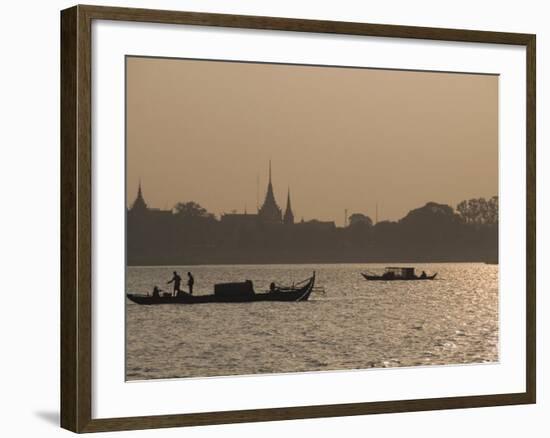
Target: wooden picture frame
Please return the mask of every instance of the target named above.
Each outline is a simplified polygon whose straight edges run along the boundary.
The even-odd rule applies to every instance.
[[[280,420],[478,407],[536,403],[536,303],[535,280],[535,135],[536,81],[535,77],[536,37],[530,34],[510,33],[297,19],[89,6],[76,6],[61,12],[61,427],[76,432],[91,432]],[[418,39],[499,44],[524,46],[526,50],[526,132],[527,174],[526,213],[527,222],[526,305],[526,391],[519,393],[325,405],[169,415],[92,419],[92,259],[91,255],[92,239],[92,202],[91,109],[92,103],[91,80],[92,61],[91,42],[92,20],[106,20],[287,31]]]

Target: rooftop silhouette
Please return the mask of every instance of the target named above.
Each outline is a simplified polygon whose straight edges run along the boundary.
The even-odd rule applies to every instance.
[[[295,222],[291,202],[290,188],[288,188],[284,216],[275,198],[271,166],[269,162],[269,177],[264,200],[257,213],[225,213],[218,219],[194,201],[180,202],[171,210],[162,210],[148,207],[140,180],[136,197],[127,212],[127,260],[130,265],[239,263],[281,263],[422,261],[426,262],[449,261],[493,261],[498,259],[498,200],[496,196],[487,200],[483,198],[471,199],[459,203],[456,210],[452,206],[431,202],[411,211],[400,220],[373,223],[372,219],[363,213],[353,212],[346,218],[346,226],[338,228],[333,221],[312,220]]]

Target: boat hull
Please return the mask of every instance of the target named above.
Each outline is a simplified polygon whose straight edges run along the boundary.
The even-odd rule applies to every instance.
[[[254,302],[271,301],[290,302],[307,301],[314,287],[315,279],[313,275],[304,286],[295,289],[279,290],[262,293],[258,293],[248,296],[237,295],[232,297],[227,295],[221,296],[213,294],[209,295],[192,295],[185,293],[178,296],[153,296],[127,293],[127,298],[137,304],[145,305],[168,304],[190,304],[213,303],[235,303]]]
[[[413,278],[389,278],[381,276],[368,275],[363,273],[361,274],[366,280],[373,281],[416,281],[433,280],[437,277],[437,273],[433,275],[424,277],[424,278],[419,277]]]

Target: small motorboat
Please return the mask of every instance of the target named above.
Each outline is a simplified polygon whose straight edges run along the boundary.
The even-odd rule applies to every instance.
[[[136,294],[128,293],[127,298],[133,302],[139,304],[149,305],[158,304],[188,304],[211,303],[234,303],[268,301],[285,301],[292,302],[307,301],[311,293],[314,289],[315,281],[315,271],[313,275],[309,278],[291,286],[280,286],[272,282],[268,291],[257,293],[255,292],[252,281],[248,280],[240,282],[216,284],[214,287],[214,294],[204,295],[192,295],[186,292],[181,291],[175,296],[169,293],[150,295]]]
[[[402,281],[405,280],[409,281],[414,280],[434,280],[438,273],[431,275],[427,275],[423,270],[421,275],[416,275],[414,267],[386,267],[384,272],[382,275],[378,275],[367,272],[361,274],[366,280],[381,281],[394,281],[398,280]]]

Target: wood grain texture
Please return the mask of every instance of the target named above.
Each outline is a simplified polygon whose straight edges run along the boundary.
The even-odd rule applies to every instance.
[[[61,422],[62,427],[72,430],[77,429],[76,416],[76,407],[78,403],[77,376],[76,364],[77,338],[76,278],[77,272],[75,263],[77,256],[76,241],[77,237],[76,220],[76,140],[77,112],[76,108],[77,98],[76,73],[77,43],[76,26],[77,11],[75,7],[63,12],[61,19],[61,99],[60,103],[61,117],[61,241],[61,343],[60,347],[61,363],[61,392],[60,396]]]
[[[358,403],[282,408],[202,413],[198,414],[191,414],[119,418],[92,420],[82,432],[96,432],[159,428],[251,422],[274,421],[294,419],[306,419],[328,417],[353,416],[371,414],[396,413],[433,410],[468,408],[527,404],[532,402],[524,392],[520,394],[510,394],[464,397],[455,397],[379,402]]]
[[[127,8],[92,6],[80,6],[84,11],[95,19],[100,19],[147,22],[225,27],[304,32],[340,34],[403,38],[475,42],[502,44],[525,45],[529,42],[531,35],[527,34],[454,29],[378,24],[299,19],[261,16],[220,14]]]
[[[536,352],[535,229],[536,201],[535,174],[536,40],[534,35],[526,34],[326,21],[283,18],[87,6],[76,6],[61,12],[61,426],[75,432],[91,432],[294,419],[447,409],[534,403],[536,399]],[[91,255],[92,231],[91,208],[92,191],[91,102],[91,22],[96,19],[130,21],[321,33],[518,45],[526,47],[527,151],[527,251],[526,392],[507,394],[314,406],[122,418],[92,419],[92,260]]]
[[[526,302],[526,312],[527,316],[526,325],[526,381],[527,392],[532,403],[536,403],[536,35],[531,35],[526,45],[526,77],[527,81],[526,94],[526,173],[527,177],[526,210],[527,231],[526,244],[526,276],[527,280],[526,289],[527,293]]]

